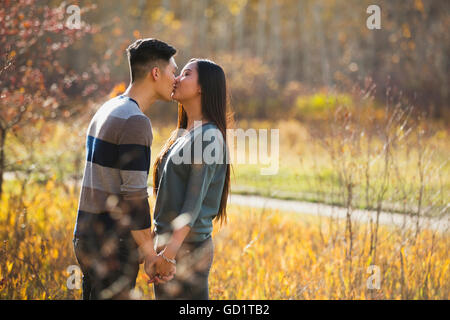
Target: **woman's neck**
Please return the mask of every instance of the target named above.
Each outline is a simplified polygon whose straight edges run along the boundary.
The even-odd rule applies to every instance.
[[[204,123],[204,119],[203,119],[202,115],[198,116],[195,116],[187,117],[187,126],[186,130],[190,131],[193,127],[194,129],[194,125],[197,125],[198,122],[201,122],[202,125]]]
[[[203,123],[204,119],[205,120],[201,111],[201,104],[199,103],[194,103],[194,104],[186,106],[184,104],[184,110],[186,111],[187,119],[187,126],[186,128],[188,131],[192,129],[196,123],[196,122],[200,121]]]

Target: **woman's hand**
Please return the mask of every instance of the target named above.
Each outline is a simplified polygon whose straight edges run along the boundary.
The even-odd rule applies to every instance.
[[[175,230],[167,246],[159,253],[157,258],[155,261],[155,272],[156,276],[154,282],[155,284],[164,283],[172,279],[176,272],[176,266],[168,260],[175,259],[177,253],[186,236],[190,230],[190,226],[185,226],[181,228],[176,230]],[[164,257],[162,256],[164,253]]]
[[[172,279],[176,272],[176,266],[173,264],[167,261],[163,258],[161,252],[156,259],[155,262],[155,273],[160,276]]]

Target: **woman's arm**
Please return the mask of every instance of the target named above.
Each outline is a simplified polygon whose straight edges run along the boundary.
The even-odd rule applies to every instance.
[[[175,266],[171,265],[165,265],[165,260],[156,253],[153,246],[154,232],[149,229],[141,230],[131,230],[132,235],[139,247],[139,252],[143,255],[144,269],[149,278],[149,283],[153,283],[159,284],[164,283],[171,280],[175,274],[176,270]],[[162,276],[160,278],[154,277],[158,274]]]
[[[188,234],[191,228],[191,227],[187,225],[183,227],[174,231],[170,240],[164,251],[164,256],[170,259],[175,259],[176,255],[182,244],[184,240]]]
[[[179,223],[175,223],[176,226],[168,243],[163,253],[166,258],[171,259],[175,259],[177,253],[198,217],[200,212],[203,201],[210,183],[214,174],[215,167],[214,165],[200,164],[193,164],[190,171],[184,203],[179,216],[175,220],[180,219]]]
[[[177,229],[174,231],[168,244],[163,251],[158,254],[158,258],[155,262],[155,270],[156,274],[165,275],[171,275],[175,274],[176,270],[176,265],[168,261],[167,259],[174,260],[183,242],[190,230],[190,226],[184,226],[184,227]]]
[[[163,253],[164,257],[174,260],[180,248],[199,216],[204,199],[208,191],[210,184],[214,177],[218,164],[214,162],[207,162],[203,158],[198,161],[200,159],[192,159],[192,163],[190,167],[184,201],[183,205],[178,216],[173,222],[174,230],[170,239]],[[205,147],[207,144],[202,142],[202,155],[204,155]],[[215,138],[212,143],[218,143],[219,139]],[[201,139],[202,135],[200,134],[196,139]],[[221,150],[222,145],[219,145],[218,150]],[[193,143],[192,149],[194,147],[195,141]],[[164,261],[168,264],[171,262]]]

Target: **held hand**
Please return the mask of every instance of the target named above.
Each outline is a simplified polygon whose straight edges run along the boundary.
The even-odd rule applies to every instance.
[[[150,279],[148,282],[150,283],[154,282],[154,281],[156,274],[155,267],[155,263],[158,257],[159,256],[153,256],[151,257],[145,257],[144,260],[144,270],[147,275]]]
[[[164,276],[156,275],[153,279],[149,280],[148,283],[161,284],[163,284],[173,279],[173,275],[169,276]]]
[[[138,247],[138,251],[139,259],[138,257],[139,264],[140,264],[144,263],[145,259],[145,255],[140,247],[139,249]]]
[[[168,281],[172,280],[176,272],[176,266],[173,264],[167,261],[160,255],[159,254],[155,262],[155,272],[157,276],[154,280],[156,284],[164,283]]]

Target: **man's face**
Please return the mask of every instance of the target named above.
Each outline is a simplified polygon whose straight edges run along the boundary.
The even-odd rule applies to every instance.
[[[176,77],[177,66],[175,61],[172,56],[168,63],[166,66],[161,72],[161,76],[157,84],[157,92],[161,100],[168,101],[172,101],[171,96]]]

